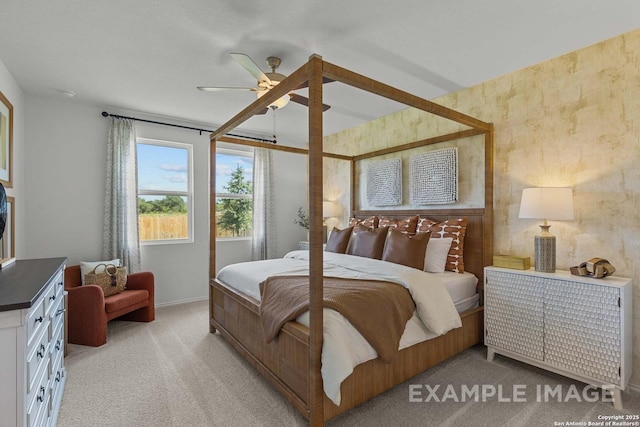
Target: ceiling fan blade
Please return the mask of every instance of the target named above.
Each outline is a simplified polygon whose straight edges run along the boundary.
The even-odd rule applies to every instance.
[[[253,91],[257,90],[255,88],[241,87],[208,87],[198,86],[197,89],[203,91],[207,92],[220,91],[236,90],[241,91]]]
[[[335,80],[330,79],[326,77],[323,77],[323,84],[334,82]],[[308,86],[308,82],[305,82],[300,86],[293,90],[303,89],[301,88],[307,88]]]
[[[239,53],[230,53],[231,56],[244,68],[255,77],[258,82],[266,82],[272,85],[272,82],[260,68],[250,57],[245,54]]]
[[[308,107],[309,103],[309,99],[303,96],[294,93],[290,93],[289,95],[291,101]],[[323,104],[323,111],[327,111],[330,107],[329,105]]]
[[[267,108],[265,108],[256,113],[258,115],[262,115],[266,114],[269,110],[268,106]]]

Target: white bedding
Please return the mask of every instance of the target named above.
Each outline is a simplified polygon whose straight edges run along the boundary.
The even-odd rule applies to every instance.
[[[408,289],[416,304],[416,313],[408,322],[400,342],[400,350],[462,326],[452,295],[465,306],[478,302],[474,291],[477,280],[471,273],[426,273],[413,268],[378,260],[329,252],[324,252],[324,276],[385,280],[400,284]],[[336,405],[340,404],[340,383],[352,373],[355,366],[377,357],[377,353],[353,326],[338,312],[324,308],[323,348],[322,353],[322,374],[325,393]],[[293,251],[281,259],[236,264],[225,267],[218,274],[219,280],[245,294],[260,300],[258,284],[271,275],[308,275],[309,251]],[[309,317],[307,312],[296,319],[300,324],[309,325]]]

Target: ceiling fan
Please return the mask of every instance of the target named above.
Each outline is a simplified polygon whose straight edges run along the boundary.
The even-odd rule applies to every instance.
[[[244,91],[251,91],[256,93],[258,98],[262,96],[277,85],[287,77],[282,74],[275,71],[281,65],[281,59],[273,56],[268,57],[266,61],[272,72],[263,72],[260,68],[248,55],[240,53],[231,53],[230,55],[257,80],[257,87],[210,87],[198,86],[197,89],[208,92],[217,91],[235,90]],[[283,108],[289,101],[297,103],[308,107],[309,99],[301,95],[290,92],[272,103],[269,107],[273,109]],[[330,106],[323,103],[323,111],[329,110]],[[265,114],[269,109],[265,109],[258,114]],[[332,80],[324,79],[323,84]],[[308,85],[304,85],[296,89],[300,89]]]

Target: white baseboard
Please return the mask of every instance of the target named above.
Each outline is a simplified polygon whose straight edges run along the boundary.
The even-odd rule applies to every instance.
[[[162,303],[156,304],[155,305],[156,308],[184,304],[199,301],[207,300],[209,296],[202,296],[204,297],[200,297],[189,299],[180,300]]]
[[[629,383],[628,386],[629,390],[636,392],[640,392],[640,385],[636,385],[636,384]]]

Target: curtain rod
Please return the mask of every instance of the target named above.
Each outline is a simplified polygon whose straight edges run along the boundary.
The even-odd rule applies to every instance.
[[[169,123],[138,118],[119,115],[111,114],[105,111],[100,114],[104,117],[111,117],[123,119],[126,119],[143,122],[167,126],[192,130],[199,131],[201,135],[203,132],[211,133],[214,131],[205,129],[179,125]],[[246,139],[277,144],[277,139],[267,139],[228,133],[224,135],[226,135]]]

